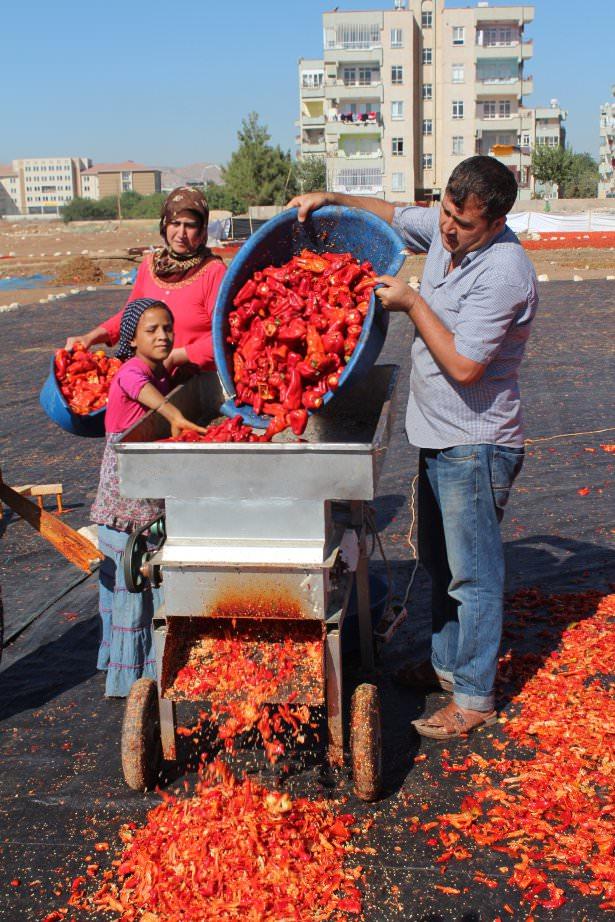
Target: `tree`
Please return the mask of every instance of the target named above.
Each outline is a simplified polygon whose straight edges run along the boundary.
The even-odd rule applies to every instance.
[[[532,172],[535,179],[541,182],[555,184],[559,191],[571,175],[572,161],[572,152],[561,146],[553,148],[545,146],[537,146],[532,153]]]
[[[594,158],[588,153],[578,153],[573,155],[569,176],[563,184],[562,195],[566,198],[594,198],[597,194],[599,175],[598,165]]]
[[[204,189],[204,194],[209,206],[210,210],[225,210],[232,211],[232,203],[229,194],[225,185],[215,183],[209,180]]]
[[[596,196],[599,176],[598,165],[589,153],[574,153],[571,148],[538,146],[532,153],[532,172],[537,181],[557,184],[559,195],[564,198],[590,198]]]
[[[257,113],[253,112],[243,119],[241,129],[238,133],[239,145],[226,166],[222,168],[222,176],[231,209],[235,213],[246,211],[248,207],[253,205],[284,204],[295,192],[296,187],[293,166],[289,152],[284,152],[278,144],[275,148],[269,144],[270,136],[266,126],[259,124]]]
[[[298,188],[301,193],[305,193],[313,191],[321,191],[326,189],[326,161],[323,156],[315,155],[308,155],[296,164],[296,181]]]

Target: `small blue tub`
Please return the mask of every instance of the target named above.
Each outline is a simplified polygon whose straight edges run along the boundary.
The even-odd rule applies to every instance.
[[[54,356],[51,356],[50,372],[40,392],[39,401],[42,408],[48,417],[66,431],[76,435],[88,437],[102,437],[105,433],[104,423],[106,408],[101,408],[85,416],[74,413],[69,407],[59,387],[55,373],[54,364]]]
[[[212,330],[215,362],[222,387],[227,399],[220,411],[231,416],[240,414],[248,425],[262,428],[269,424],[269,417],[257,415],[252,406],[245,404],[236,407],[232,367],[232,352],[226,340],[228,335],[228,315],[233,309],[233,299],[254,272],[270,265],[281,266],[305,248],[318,252],[350,252],[360,261],[369,260],[377,274],[397,274],[404,261],[404,243],[388,223],[366,211],[349,207],[326,206],[313,212],[304,224],[297,222],[297,209],[290,209],[271,219],[250,237],[233,260],[220,287],[213,315]],[[388,314],[372,293],[362,332],[352,357],[341,375],[338,389],[359,378],[374,364],[384,344],[388,323]],[[335,393],[330,391],[324,396],[323,405],[331,399]]]

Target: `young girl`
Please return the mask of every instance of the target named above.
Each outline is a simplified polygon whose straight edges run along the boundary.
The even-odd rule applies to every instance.
[[[127,592],[123,571],[123,552],[130,533],[164,513],[164,501],[155,499],[130,499],[120,496],[116,454],[113,447],[126,430],[146,414],[149,409],[155,409],[170,422],[173,435],[186,428],[205,431],[189,421],[175,408],[163,402],[170,389],[170,380],[163,364],[173,348],[173,315],[164,303],[147,297],[128,303],[122,316],[117,356],[125,361],[111,383],[105,419],[107,438],[102,461],[98,491],[91,512],[92,521],[98,525],[99,547],[104,556],[99,573],[99,604],[102,623],[102,639],[98,656],[98,668],[106,671],[106,697],[125,697],[134,681],[143,676],[156,677],[152,624],[152,616],[162,602],[162,591],[149,587],[142,593],[135,594]]]

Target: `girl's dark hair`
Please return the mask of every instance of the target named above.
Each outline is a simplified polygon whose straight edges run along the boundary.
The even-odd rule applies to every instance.
[[[483,215],[490,223],[498,218],[507,215],[516,200],[518,187],[514,174],[502,163],[492,156],[477,155],[462,161],[451,173],[445,192],[452,200],[457,208],[463,209],[469,195],[474,195],[483,207]]]

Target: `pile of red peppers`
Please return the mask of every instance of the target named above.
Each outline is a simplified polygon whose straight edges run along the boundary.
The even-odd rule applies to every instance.
[[[297,436],[305,430],[309,411],[321,408],[326,393],[337,389],[341,374],[352,355],[361,334],[376,276],[369,261],[360,263],[349,253],[327,252],[320,254],[305,249],[287,263],[279,267],[271,266],[257,272],[244,284],[233,301],[234,310],[229,313],[229,334],[227,338],[233,349],[233,374],[238,404],[250,404],[257,414],[271,415],[272,420],[265,434],[265,441],[289,426]]]
[[[204,433],[191,429],[183,430],[178,436],[160,440],[164,442],[180,442],[184,443],[211,442],[225,443],[232,442],[255,442],[260,441],[261,437],[254,433],[252,428],[243,424],[242,417],[238,415],[233,418],[229,418],[218,424],[211,424]]]
[[[78,415],[86,415],[106,406],[110,384],[122,363],[118,358],[107,356],[103,350],[88,352],[80,343],[76,343],[71,350],[59,349],[55,352],[54,367],[56,378],[62,394],[71,410]]]

